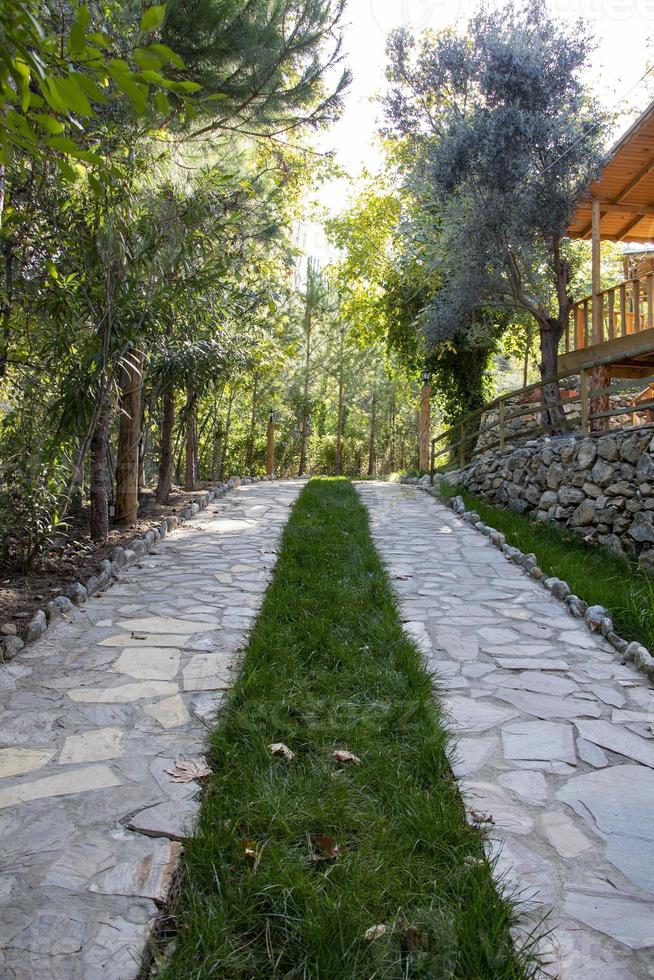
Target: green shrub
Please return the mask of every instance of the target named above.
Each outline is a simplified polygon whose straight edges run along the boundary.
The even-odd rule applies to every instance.
[[[37,559],[52,545],[54,533],[64,531],[65,525],[58,520],[59,488],[56,469],[40,463],[36,464],[14,459],[0,470],[0,560],[10,569],[24,572],[29,570]]]

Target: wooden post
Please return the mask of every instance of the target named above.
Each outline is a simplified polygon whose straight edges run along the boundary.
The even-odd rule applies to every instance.
[[[500,400],[498,408],[499,422],[499,447],[501,452],[503,452],[505,448],[505,404],[503,400]]]
[[[654,273],[649,273],[647,276],[647,326],[649,330],[654,326]]]
[[[429,383],[429,375],[425,371],[423,374],[423,384],[421,394],[420,429],[419,458],[419,468],[422,473],[427,472],[429,465],[429,453],[430,431],[431,422],[430,411],[431,387]]]
[[[615,289],[610,289],[608,295],[608,339],[612,341],[615,337]]]
[[[459,459],[459,463],[461,469],[465,467],[466,459],[466,451],[465,440],[466,436],[465,431],[465,422],[460,422],[460,436]]]
[[[592,198],[591,206],[592,214],[592,344],[598,344],[602,342],[603,325],[600,293],[601,289],[601,255],[600,244],[601,240],[600,229],[601,216],[600,209],[600,201],[596,198]]]
[[[268,477],[273,477],[274,473],[274,413],[272,409],[269,412],[269,417],[267,429],[267,473]]]
[[[435,467],[435,440],[431,440],[430,459],[430,485],[434,486],[433,485],[434,481]]]
[[[629,333],[636,333],[640,331],[640,281],[634,278],[632,286],[633,321],[633,326],[632,330],[628,330]]]
[[[587,370],[582,368],[580,371],[580,376],[581,416],[581,430],[584,435],[588,435],[589,431],[589,403],[588,380]]]
[[[620,335],[624,336],[628,333],[627,326],[626,295],[626,285],[622,283],[619,287],[620,319]]]

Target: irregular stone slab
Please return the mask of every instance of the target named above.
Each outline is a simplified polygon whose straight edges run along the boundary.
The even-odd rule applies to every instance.
[[[195,654],[188,662],[183,671],[183,687],[184,691],[217,690],[226,689],[232,685],[234,677],[234,671],[229,669],[230,663],[223,654],[217,653]]]
[[[498,780],[499,784],[515,793],[533,805],[540,806],[544,805],[547,799],[547,783],[541,771],[515,771],[501,775]]]
[[[605,721],[577,721],[577,727],[581,736],[587,740],[633,760],[654,768],[654,746],[641,737],[625,730],[622,726]]]
[[[502,740],[505,759],[560,761],[573,765],[576,761],[576,757],[572,726],[567,724],[541,721],[537,722],[516,722],[502,727]]]
[[[112,867],[96,876],[89,888],[92,893],[113,895],[136,896],[150,898],[158,904],[163,904],[167,896],[170,886],[182,849],[178,842],[153,841],[148,848],[142,848],[139,854],[129,854],[129,849],[124,857],[125,851],[121,851],[116,862]]]
[[[557,793],[558,799],[566,803],[585,819],[591,814],[597,829],[607,840],[606,855],[609,861],[641,887],[654,893],[654,771],[642,766],[624,764],[585,774],[569,780]]]
[[[570,817],[562,813],[556,812],[542,814],[541,820],[547,839],[562,857],[571,859],[593,847],[593,842],[579,830]]]
[[[497,661],[498,666],[508,670],[569,671],[569,664],[565,660],[555,659],[538,658],[530,659],[521,657],[507,658],[498,656]]]
[[[632,949],[641,949],[654,947],[654,904],[614,894],[590,894],[570,888],[566,896],[564,907],[567,913],[592,928],[600,931]]]
[[[449,726],[453,732],[483,732],[517,716],[516,712],[511,710],[502,708],[491,703],[482,701],[475,701],[468,697],[454,696],[443,697],[443,704],[447,712]]]
[[[514,805],[500,787],[486,782],[474,782],[467,780],[461,780],[460,786],[466,806],[482,816],[491,816],[494,827],[500,830],[523,835],[529,833],[533,827],[533,819],[524,808]]]
[[[138,634],[135,636],[131,634],[120,634],[106,638],[100,641],[99,645],[106,646],[124,648],[134,648],[136,643],[142,642],[144,646],[151,646],[155,637],[152,635],[147,636],[144,633],[140,635],[145,638],[139,640]],[[169,647],[178,649],[185,647],[191,638],[190,634],[162,634],[156,634],[156,643],[157,647]]]
[[[103,761],[118,758],[122,755],[123,751],[122,747],[123,731],[116,728],[107,727],[92,730],[76,735],[71,735],[66,738],[58,761],[60,765],[66,764]]]
[[[543,719],[556,718],[575,719],[583,716],[598,718],[602,713],[601,709],[597,704],[577,698],[563,698],[524,691],[513,691],[509,689],[498,689],[496,697],[511,704],[526,713]]]
[[[577,750],[580,758],[584,761],[597,768],[601,768],[608,765],[608,759],[606,755],[600,747],[578,736],[577,741]]]
[[[432,642],[437,649],[443,650],[456,661],[467,661],[475,659],[479,652],[479,640],[477,635],[463,632],[464,631],[448,628],[440,625],[430,630]]]
[[[83,793],[95,790],[121,786],[121,781],[109,766],[97,765],[58,774],[0,789],[0,809],[39,799]]]
[[[113,666],[113,670],[130,676],[136,679],[150,679],[169,680],[175,677],[179,671],[181,655],[176,649],[151,647],[137,648],[131,647],[125,649]]]
[[[41,748],[36,749],[9,747],[0,749],[0,779],[27,773],[41,768],[47,764],[54,754],[54,750]]]
[[[499,741],[493,737],[491,738],[462,738],[455,742],[448,753],[453,772],[458,777],[462,777],[477,771],[495,751]]]
[[[130,909],[131,919],[119,915],[111,916],[107,922],[103,922],[92,940],[83,948],[81,961],[83,980],[124,980],[136,975],[134,971],[139,968],[143,958],[143,954],[156,921],[156,906],[152,905],[152,913],[149,909],[151,903],[143,901],[139,910]],[[139,912],[138,918],[144,921],[132,921]]]
[[[182,697],[178,695],[171,697],[147,706],[144,708],[144,712],[155,720],[165,729],[173,729],[188,724],[190,720],[190,716],[187,710]]]
[[[488,846],[489,858],[495,860],[497,877],[502,891],[510,898],[516,900],[524,911],[549,911],[555,899],[554,879],[555,875],[553,863],[527,846],[528,840],[519,841],[512,837],[498,841],[491,839]]]
[[[191,635],[198,632],[204,632],[213,627],[219,625],[219,621],[214,617],[205,616],[201,621],[177,619],[169,617],[154,617],[138,618],[120,621],[119,625],[124,629],[134,632],[141,632],[153,634],[182,635]]]
[[[83,839],[70,846],[54,861],[46,875],[43,884],[49,886],[84,892],[90,880],[100,873],[112,867],[116,862],[116,852],[115,847],[110,846],[109,841],[98,837],[92,837],[88,839]]]
[[[161,803],[135,814],[129,821],[127,825],[128,829],[152,837],[164,837],[171,840],[182,841],[192,836],[194,826],[199,810],[199,802],[191,800],[166,803]]]
[[[494,683],[498,686],[563,697],[579,690],[579,686],[573,681],[556,673],[542,673],[535,671],[527,671],[514,674],[512,671],[495,671],[492,678],[488,679],[490,683]]]
[[[68,692],[68,696],[74,701],[84,703],[100,703],[104,704],[121,703],[126,703],[139,700],[156,698],[165,695],[172,695],[178,691],[177,684],[161,681],[150,681],[141,683],[128,684],[105,688],[84,688],[74,689]]]

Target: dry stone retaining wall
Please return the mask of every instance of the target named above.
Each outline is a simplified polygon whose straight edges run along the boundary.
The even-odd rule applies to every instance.
[[[477,459],[469,466],[446,477],[490,502],[567,528],[618,553],[637,556],[646,567],[654,570],[654,426],[649,425],[591,437],[548,437],[534,440],[503,454],[491,453]]]

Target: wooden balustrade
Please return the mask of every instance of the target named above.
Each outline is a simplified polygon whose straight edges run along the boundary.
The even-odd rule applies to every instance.
[[[592,315],[593,297],[588,295],[574,304],[570,322],[562,340],[561,353],[568,353],[588,347],[594,344],[612,340],[648,329],[654,328],[654,272],[650,272],[638,277],[622,282],[599,292],[598,299],[601,310],[599,318],[599,338],[592,338]]]

